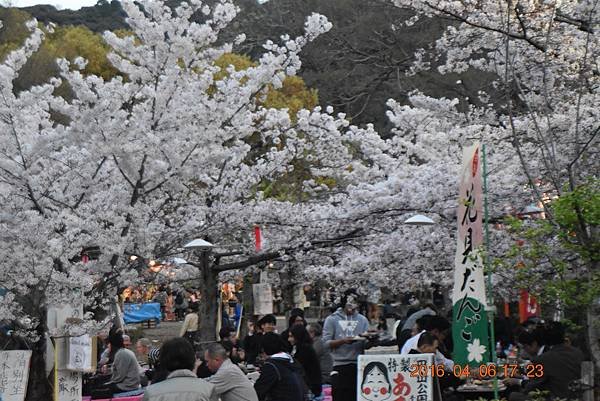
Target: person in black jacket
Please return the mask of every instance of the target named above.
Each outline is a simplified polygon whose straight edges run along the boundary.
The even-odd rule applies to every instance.
[[[289,354],[283,352],[283,344],[279,335],[273,332],[264,334],[262,344],[262,348],[264,352],[268,356],[261,370],[260,376],[253,387],[257,393],[259,400],[280,401],[304,401],[304,387],[303,380],[299,371],[293,364],[293,360]]]
[[[569,383],[581,377],[581,365],[584,359],[583,352],[565,343],[565,328],[560,322],[550,322],[544,330],[544,339],[546,343],[543,351],[532,358],[531,363],[535,376],[527,378],[505,378],[504,383],[508,386],[517,386],[520,391],[510,393],[509,401],[519,401],[533,399],[528,396],[529,392],[536,390],[549,392],[549,399],[575,399],[569,387]]]
[[[255,365],[260,365],[261,362],[259,356],[262,349],[262,340],[264,334],[274,332],[276,327],[276,318],[273,314],[268,314],[257,321],[256,326],[257,329],[255,333],[251,334],[250,330],[243,342],[243,350],[244,348],[247,363]]]
[[[292,356],[301,366],[304,374],[303,377],[308,387],[314,396],[321,396],[322,383],[320,363],[315,350],[312,345],[312,341],[306,329],[301,325],[291,326],[290,330],[288,340],[293,347]]]

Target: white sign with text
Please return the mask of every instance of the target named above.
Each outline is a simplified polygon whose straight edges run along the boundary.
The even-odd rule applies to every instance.
[[[28,351],[14,350],[16,351],[0,351],[0,399],[3,401],[22,401],[25,399],[27,387],[30,361],[32,352]]]
[[[433,354],[402,355],[398,354],[389,354],[385,355],[360,355],[358,361],[357,401],[433,401],[433,376],[428,374],[430,368],[433,364]]]

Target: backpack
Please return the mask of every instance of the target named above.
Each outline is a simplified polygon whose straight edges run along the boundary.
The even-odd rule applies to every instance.
[[[296,379],[301,385],[303,392],[303,399],[306,401],[310,400],[312,395],[304,377],[305,375],[304,370],[300,364],[295,361],[292,363],[292,367],[290,371],[291,375],[296,378]],[[275,370],[277,374],[278,380],[279,382],[282,378],[282,377],[278,367],[273,362],[266,361],[264,365],[271,365]]]
[[[184,296],[180,293],[178,293],[175,299],[175,303],[178,304],[182,304],[184,300],[183,297]]]

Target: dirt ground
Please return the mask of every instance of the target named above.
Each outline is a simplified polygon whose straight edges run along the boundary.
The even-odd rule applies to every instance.
[[[145,337],[151,340],[153,344],[153,346],[158,348],[162,343],[171,338],[178,336],[183,322],[162,322],[157,326],[151,325],[154,327],[148,328],[147,323],[133,324],[127,325],[127,334],[128,332],[134,341],[142,337]]]

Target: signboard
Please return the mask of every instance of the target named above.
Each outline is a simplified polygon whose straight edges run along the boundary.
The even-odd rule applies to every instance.
[[[54,351],[55,358],[54,362],[55,370],[53,391],[54,401],[81,401],[82,395],[82,372],[68,370],[68,364],[77,359],[69,354],[69,344],[71,337],[54,337],[55,348]],[[75,321],[83,317],[83,308],[82,303],[75,305],[59,305],[49,308],[47,319],[49,330],[58,330],[64,326],[67,321]]]
[[[60,370],[56,378],[55,387],[55,395],[59,401],[82,401],[82,377],[80,372]]]
[[[357,401],[432,401],[438,398],[437,385],[434,393],[434,382],[435,368],[432,376],[430,367],[434,367],[434,354],[403,355],[395,354],[386,355],[360,355],[358,359],[357,388]]]
[[[84,372],[92,372],[95,370],[94,366],[95,364],[93,360],[93,340],[91,336],[87,335],[83,335],[78,337],[69,337],[67,342],[68,350],[68,358],[66,367],[68,370]]]
[[[16,350],[17,351],[0,351],[0,399],[3,401],[22,401],[25,399],[27,387],[30,361],[32,352]]]
[[[258,315],[262,315],[269,314],[273,313],[273,299],[272,294],[271,285],[267,283],[262,283],[258,284],[253,284],[254,313],[254,314]]]
[[[459,198],[457,214],[458,229],[455,262],[453,298],[453,334],[454,350],[453,359],[456,364],[478,366],[490,360],[490,352],[487,314],[483,262],[481,251],[483,243],[483,200],[480,145],[477,143],[463,150],[463,162],[460,172]]]

